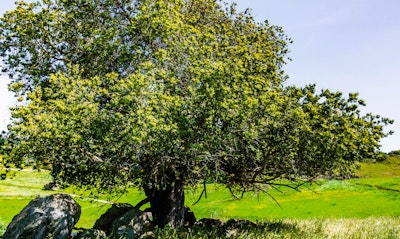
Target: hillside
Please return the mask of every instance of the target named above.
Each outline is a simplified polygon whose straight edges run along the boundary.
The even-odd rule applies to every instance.
[[[209,217],[222,219],[237,218],[248,219],[256,221],[291,220],[327,220],[351,218],[392,218],[394,223],[398,223],[400,215],[400,162],[400,156],[390,156],[383,162],[372,162],[362,163],[357,174],[358,178],[346,180],[324,180],[299,192],[282,188],[280,193],[276,190],[269,190],[270,195],[249,193],[241,200],[236,200],[231,197],[229,191],[221,186],[212,184],[207,187],[207,198],[203,198],[197,205],[192,205],[198,198],[201,189],[188,189],[186,195],[186,203],[195,213],[198,218]],[[0,235],[12,218],[16,214],[33,198],[39,195],[43,196],[54,191],[43,191],[43,185],[51,181],[49,173],[45,171],[22,170],[24,171],[12,171],[5,180],[0,180]],[[72,189],[68,189],[64,192],[77,194],[76,198],[82,206],[82,215],[77,227],[91,227],[96,219],[109,207],[108,203],[95,199],[102,199],[117,202],[126,202],[135,204],[144,197],[142,192],[132,189],[128,194],[121,197],[101,196],[94,198]]]

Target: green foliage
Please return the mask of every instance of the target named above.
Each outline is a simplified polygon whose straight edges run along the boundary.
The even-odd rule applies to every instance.
[[[388,153],[390,156],[400,156],[400,150],[395,150]]]
[[[3,148],[6,143],[6,141],[7,141],[5,136],[5,132],[2,132],[0,135],[0,164],[2,161],[2,154],[4,154],[4,150]]]
[[[214,181],[227,186],[232,193],[265,190],[264,185],[297,187],[322,176],[335,174],[346,175],[352,172],[355,162],[376,156],[380,138],[387,136],[382,127],[392,121],[370,114],[361,116],[359,107],[365,104],[355,93],[343,98],[342,93],[326,91],[317,94],[313,85],[302,89],[283,86],[285,76],[282,67],[285,63],[288,40],[280,28],[266,23],[256,23],[249,12],[237,12],[234,7],[214,0],[172,1],[68,1],[48,0],[31,4],[20,2],[16,10],[6,13],[0,21],[0,52],[4,58],[4,71],[15,76],[10,88],[15,92],[25,96],[28,103],[13,109],[9,137],[17,142],[6,159],[6,164],[13,163],[20,167],[28,159],[32,159],[39,169],[42,165],[51,165],[53,178],[59,183],[72,184],[82,187],[93,187],[103,190],[142,187],[161,189],[179,182],[186,186],[195,185],[202,181]]]

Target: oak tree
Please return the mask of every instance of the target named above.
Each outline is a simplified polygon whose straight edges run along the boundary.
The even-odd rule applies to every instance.
[[[222,184],[229,188],[233,195],[250,191],[266,191],[269,187],[283,185],[294,188],[324,176],[350,174],[357,161],[377,155],[380,138],[387,136],[382,127],[392,121],[371,114],[361,115],[359,106],[365,104],[355,93],[345,97],[339,92],[324,91],[317,93],[314,85],[301,88],[284,86],[286,77],[283,70],[290,41],[279,27],[256,22],[249,11],[238,12],[234,6],[215,0],[45,0],[29,4],[19,1],[16,9],[5,14],[0,20],[0,53],[3,58],[3,69],[13,80],[9,87],[23,98],[24,103],[12,110],[13,121],[9,128],[9,138],[19,139],[6,161],[19,165],[29,158],[34,158],[37,164],[50,164],[52,177],[61,184],[107,190],[135,187],[143,189],[150,202],[155,225],[181,226],[184,221],[184,191],[186,187],[209,181]]]

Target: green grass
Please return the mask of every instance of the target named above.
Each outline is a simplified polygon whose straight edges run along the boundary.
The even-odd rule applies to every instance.
[[[349,180],[347,181],[327,181],[321,182],[321,185],[314,186],[313,191],[309,190],[305,190],[300,192],[288,190],[283,194],[272,190],[270,193],[278,202],[280,206],[267,195],[260,195],[248,194],[240,201],[232,199],[228,191],[220,187],[210,185],[208,189],[209,197],[200,201],[197,205],[190,207],[200,219],[202,217],[229,218],[243,218],[255,220],[283,218],[309,219],[316,218],[364,218],[374,216],[400,216],[400,192],[382,190],[360,184],[360,180]],[[198,194],[194,194],[187,197],[187,202],[194,202]]]
[[[311,190],[303,190],[299,192],[283,188],[284,194],[274,190],[270,190],[271,196],[263,194],[257,195],[248,192],[241,201],[233,199],[228,190],[219,185],[207,185],[207,198],[203,198],[198,204],[192,205],[198,198],[201,189],[186,191],[186,203],[194,212],[197,218],[216,218],[224,220],[231,218],[248,219],[265,223],[283,222],[297,229],[279,233],[262,231],[258,233],[270,235],[262,238],[297,238],[292,236],[296,234],[307,238],[317,231],[318,238],[341,238],[335,235],[353,230],[342,228],[351,227],[365,231],[368,224],[378,225],[383,220],[385,225],[393,225],[400,229],[400,175],[400,157],[389,157],[387,161],[380,163],[363,163],[358,174],[360,178],[340,181],[336,180],[329,181],[325,180],[313,185]],[[43,185],[51,181],[49,174],[45,171],[40,172],[29,170],[24,171],[15,171],[15,176],[0,181],[0,236],[4,231],[6,226],[18,212],[37,196],[43,196],[54,192],[42,190]],[[62,192],[74,194],[75,198],[82,208],[81,218],[76,227],[91,228],[96,219],[109,208],[110,204],[97,201],[86,194],[72,189],[68,189]],[[135,204],[145,197],[142,191],[130,190],[127,194],[117,198],[102,196],[98,199]],[[399,232],[390,227],[383,233],[400,236]],[[259,238],[254,235],[240,234],[247,238]],[[359,234],[352,236],[347,238],[366,238]],[[188,233],[196,239],[195,232]],[[166,231],[161,233],[179,233]],[[398,238],[389,236],[381,238]],[[272,198],[279,202],[279,206]]]
[[[222,231],[217,229],[213,230],[208,230],[193,228],[189,230],[185,229],[177,230],[160,230],[155,232],[155,238],[167,238],[171,239],[190,238],[208,239],[209,238],[227,238],[229,234],[232,236],[228,238],[255,239],[267,239],[282,238],[289,239],[293,238],[316,239],[328,238],[331,239],[335,238],[340,239],[347,238],[384,239],[396,239],[400,237],[400,218],[384,217],[377,218],[357,219],[301,219],[284,219],[263,221],[258,223],[256,228],[240,230],[232,230]]]
[[[357,174],[358,176],[370,178],[387,178],[400,177],[400,156],[390,156],[383,162],[378,162],[362,163],[360,169]]]
[[[15,170],[7,172],[7,176],[6,180],[4,180],[0,181],[2,186],[0,189],[4,189],[4,187],[12,186],[15,187],[20,188],[20,193],[21,193],[26,189],[32,189],[41,191],[43,187],[43,185],[51,181],[51,177],[48,172],[49,171],[39,171],[30,169],[27,169],[23,170]],[[6,172],[3,168],[0,172],[1,173],[6,173]]]

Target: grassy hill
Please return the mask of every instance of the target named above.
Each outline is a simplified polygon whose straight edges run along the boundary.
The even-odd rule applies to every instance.
[[[378,227],[379,223],[394,225],[379,232],[379,228],[369,229],[370,233],[385,233],[389,236],[380,238],[397,238],[400,234],[400,181],[400,156],[393,156],[382,162],[374,162],[362,163],[360,169],[357,173],[358,178],[346,180],[323,180],[299,192],[282,188],[283,193],[273,190],[269,191],[270,195],[260,194],[246,194],[244,198],[240,200],[233,199],[228,190],[219,185],[210,184],[207,188],[207,198],[203,198],[198,204],[192,205],[198,198],[200,189],[188,189],[186,195],[186,203],[194,212],[197,218],[211,217],[226,220],[230,218],[248,219],[265,223],[292,225],[288,231],[286,237],[291,238],[303,231],[305,238],[315,234],[315,230],[319,230],[327,235],[334,235],[351,231],[344,229],[352,225],[360,229],[365,227],[362,231],[366,231],[369,224]],[[8,174],[7,179],[0,181],[0,236],[4,231],[6,226],[19,211],[34,197],[54,193],[54,191],[42,191],[43,185],[51,181],[49,174],[45,171],[23,170],[25,171],[14,171]],[[97,200],[89,196],[67,188],[66,193],[76,194],[75,198],[82,207],[82,215],[77,227],[91,227],[95,221],[110,205],[106,202]],[[135,204],[144,198],[143,192],[132,190],[128,194],[118,197],[99,196],[104,199],[114,202],[126,202]],[[174,237],[172,232],[167,237]],[[283,234],[278,232],[279,238]]]
[[[272,189],[269,193],[281,205],[279,206],[269,195],[263,195],[247,194],[241,201],[233,200],[228,191],[217,185],[213,185],[208,188],[208,193],[209,197],[200,201],[197,205],[193,206],[192,210],[201,217],[213,216],[219,218],[228,218],[237,217],[257,220],[264,219],[291,218],[302,219],[325,218],[358,218],[392,216],[396,217],[400,215],[400,157],[389,157],[385,162],[377,162],[363,163],[357,173],[358,178],[347,180],[324,180],[314,184],[311,188],[305,189],[299,192],[293,190],[281,188],[284,194]],[[197,198],[198,194],[197,192],[187,195],[187,203],[194,202]]]

